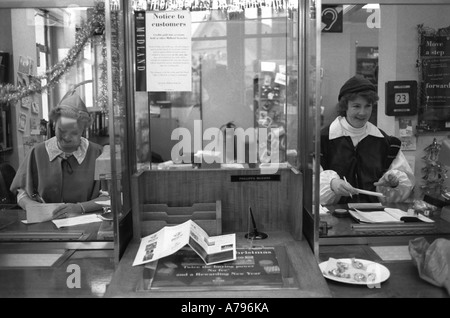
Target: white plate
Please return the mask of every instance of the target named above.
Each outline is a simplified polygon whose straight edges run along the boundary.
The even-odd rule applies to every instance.
[[[320,269],[322,273],[325,278],[339,282],[350,284],[359,285],[374,285],[386,281],[390,276],[390,272],[385,266],[378,263],[367,260],[359,259],[354,259],[360,262],[367,267],[368,271],[376,273],[376,280],[369,282],[362,282],[356,281],[350,278],[342,278],[333,276],[326,273],[326,269],[328,265],[328,261],[325,261],[319,264]],[[352,259],[350,258],[337,259],[339,261],[347,263],[351,265]]]

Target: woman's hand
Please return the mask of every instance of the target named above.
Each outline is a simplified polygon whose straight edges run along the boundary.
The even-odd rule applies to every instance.
[[[379,181],[374,183],[375,186],[381,186],[394,188],[398,186],[399,184],[399,179],[395,174],[391,173],[387,173],[382,177],[381,177]]]
[[[53,219],[67,218],[76,216],[81,215],[83,211],[82,208],[80,204],[70,203],[65,203],[67,204],[63,204],[55,209],[53,212]]]
[[[330,183],[330,187],[331,189],[336,195],[341,196],[349,196],[356,195],[357,191],[347,182],[346,181],[341,179],[335,178]]]
[[[374,183],[378,192],[380,192],[386,196],[380,200],[382,203],[387,202],[402,202],[406,200],[410,195],[412,191],[414,185],[406,173],[395,169],[387,172],[381,177],[379,181]]]

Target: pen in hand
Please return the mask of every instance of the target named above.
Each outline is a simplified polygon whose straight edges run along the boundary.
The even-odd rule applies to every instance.
[[[346,184],[349,184],[348,181],[347,182],[345,175],[343,178]],[[349,192],[351,198],[353,198],[352,194]]]
[[[32,198],[38,202],[41,203],[45,203],[45,202],[41,196],[37,193],[36,193],[32,195]]]

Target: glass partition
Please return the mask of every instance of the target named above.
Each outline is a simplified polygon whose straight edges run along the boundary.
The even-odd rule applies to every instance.
[[[134,34],[134,82],[135,161],[133,177],[136,181],[134,215],[136,222],[134,228],[145,227],[145,213],[140,213],[150,204],[191,204],[203,200],[222,199],[224,231],[244,231],[249,204],[258,207],[263,219],[262,223],[267,229],[282,230],[295,228],[295,239],[303,239],[302,229],[316,251],[317,241],[318,203],[313,198],[319,192],[311,190],[319,184],[313,181],[316,152],[317,121],[321,112],[317,109],[320,61],[317,57],[320,45],[316,12],[320,5],[320,1],[290,1],[270,2],[258,1],[242,1],[234,2],[226,1],[187,2],[173,1],[162,7],[155,1],[135,1],[130,3]],[[243,187],[230,180],[230,174],[250,176],[276,174],[280,171],[282,182],[272,183],[269,176],[267,184]],[[208,180],[191,188],[193,181],[213,175],[217,180]],[[270,191],[276,193],[269,204]],[[204,173],[197,174],[186,172],[193,170]]]
[[[140,77],[136,82],[136,152],[137,170],[228,168],[256,168],[263,164],[274,163],[278,166],[300,168],[298,126],[298,93],[299,79],[296,25],[297,1],[285,1],[277,7],[270,5],[225,5],[212,0],[207,7],[198,8],[194,3],[189,10],[183,7],[163,8],[152,6],[152,1],[140,6],[138,1],[133,5],[136,34],[136,44],[137,52],[135,64],[138,69],[146,64],[147,78]],[[167,28],[160,31],[154,22],[170,23],[172,19],[176,23],[184,23],[187,31],[183,31],[183,42],[172,45],[169,38],[179,36],[180,30]],[[147,39],[154,39],[156,44],[146,44],[146,59],[139,43],[142,38],[137,32],[142,25],[147,25]],[[171,63],[157,66],[153,61],[178,58],[178,69]],[[163,72],[171,72],[176,75],[169,80]],[[175,18],[168,17],[164,12],[175,13]]]
[[[126,216],[130,208],[129,196],[123,194],[129,187],[127,148],[127,127],[124,60],[127,56],[124,52],[124,25],[123,14],[117,2],[83,1],[1,1],[0,6],[0,15],[2,22],[2,32],[0,36],[1,69],[0,84],[0,103],[2,111],[1,134],[1,164],[11,166],[15,173],[33,146],[55,136],[54,126],[49,117],[49,113],[63,99],[76,93],[85,104],[93,123],[82,135],[87,139],[103,147],[102,155],[96,160],[95,179],[102,184],[102,190],[111,192],[111,201],[99,206],[98,214],[102,215],[101,220],[86,224],[57,228],[51,221],[26,225],[20,221],[27,219],[26,213],[15,204],[15,196],[11,205],[3,205],[0,214],[0,231],[1,241],[15,241],[108,242],[97,246],[111,246],[115,236],[115,230]],[[111,206],[115,217],[107,212]]]
[[[326,129],[338,117],[337,108],[339,91],[346,81],[356,74],[363,77],[373,84],[379,97],[378,102],[373,105],[369,121],[387,134],[398,138],[401,144],[400,151],[410,169],[415,186],[408,198],[396,201],[380,198],[383,206],[394,206],[406,212],[411,209],[421,214],[425,213],[435,221],[432,228],[425,229],[421,228],[405,230],[400,227],[392,230],[383,229],[377,230],[367,228],[361,229],[357,222],[349,216],[341,218],[335,216],[334,211],[335,207],[349,209],[346,204],[338,206],[334,203],[328,205],[329,210],[321,215],[321,228],[320,241],[326,244],[333,244],[377,241],[390,236],[391,241],[421,235],[448,235],[450,232],[448,223],[439,217],[440,204],[446,205],[445,199],[433,201],[441,196],[440,189],[436,193],[434,186],[440,182],[443,194],[449,181],[442,175],[433,178],[431,166],[440,167],[436,158],[428,160],[427,154],[435,139],[438,145],[447,140],[448,106],[448,57],[450,53],[447,44],[449,23],[447,17],[450,12],[450,3],[446,1],[381,1],[375,4],[356,1],[323,1],[322,5],[321,52],[322,75],[321,86],[321,128]],[[434,208],[434,214],[419,208],[420,204],[432,202],[436,204]]]

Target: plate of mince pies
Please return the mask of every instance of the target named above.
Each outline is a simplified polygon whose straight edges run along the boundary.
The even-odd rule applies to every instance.
[[[320,269],[325,278],[343,283],[359,285],[373,285],[381,283],[387,280],[390,275],[390,271],[385,266],[375,262],[367,260],[352,258],[348,258],[338,259],[331,258],[319,264]]]

